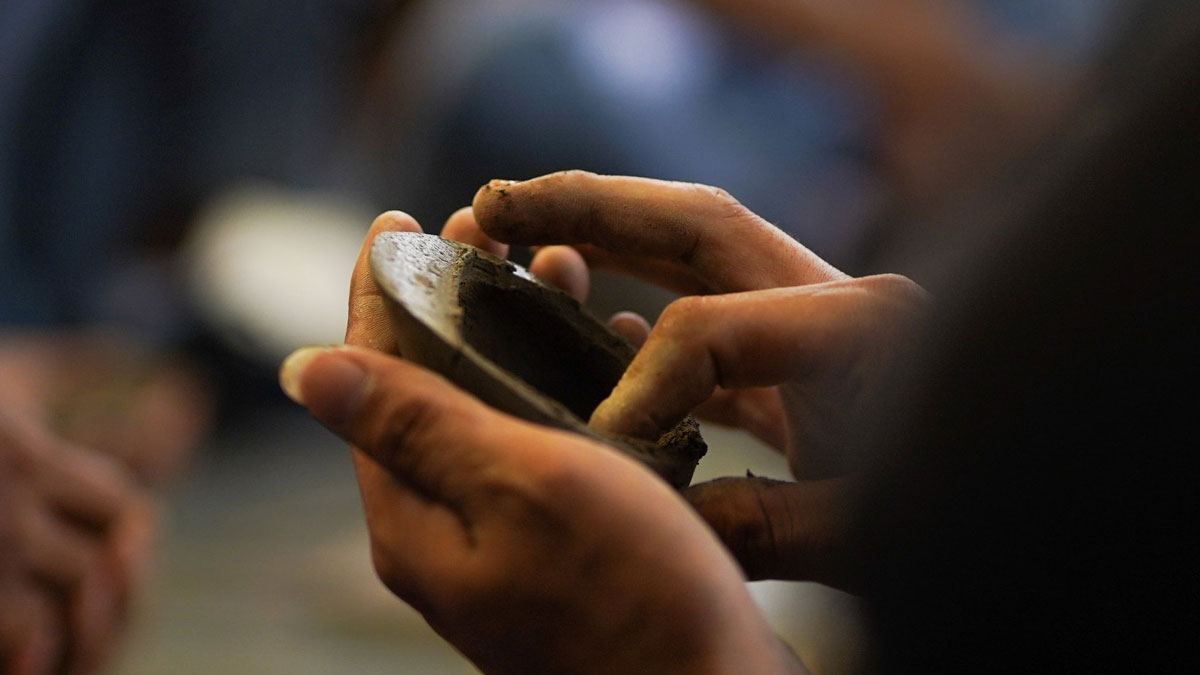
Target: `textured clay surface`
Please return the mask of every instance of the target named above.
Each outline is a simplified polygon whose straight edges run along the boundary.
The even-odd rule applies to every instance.
[[[534,422],[565,429],[598,439],[641,461],[678,489],[686,486],[706,448],[694,419],[690,416],[655,442],[599,434],[585,424],[592,411],[611,391],[635,353],[630,345],[583,309],[573,298],[533,277],[521,267],[473,247],[422,233],[391,232],[378,235],[373,244],[370,258],[372,274],[384,294],[401,356],[438,372],[493,407]]]

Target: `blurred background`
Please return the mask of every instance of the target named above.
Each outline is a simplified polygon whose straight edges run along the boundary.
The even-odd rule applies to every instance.
[[[1044,138],[1084,82],[1121,7],[1115,0],[753,0],[439,0],[4,0],[0,10],[0,405],[35,413],[52,431],[127,461],[162,506],[154,566],[110,673],[453,673],[473,670],[374,580],[349,462],[340,443],[285,402],[274,381],[278,361],[301,344],[341,342],[350,268],[373,215],[394,207],[411,213],[431,232],[491,178],[522,179],[569,167],[719,185],[840,268],[852,273],[875,271],[907,235],[904,217],[960,190]],[[862,642],[853,597],[813,584],[752,584],[771,621],[816,673],[855,673]],[[785,462],[743,434],[709,426],[710,450],[696,479],[746,472],[786,478]],[[591,304],[598,316],[633,308],[653,317],[671,296],[640,284],[600,274]]]

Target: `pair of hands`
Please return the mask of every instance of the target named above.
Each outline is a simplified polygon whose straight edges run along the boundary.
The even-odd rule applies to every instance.
[[[131,598],[144,574],[156,521],[156,488],[173,475],[206,426],[208,403],[181,369],[159,363],[123,340],[91,333],[40,332],[0,338],[0,517],[0,671],[17,675],[95,672],[110,654],[125,623]]]
[[[845,522],[842,504],[850,461],[838,455],[839,423],[892,360],[925,300],[922,290],[901,277],[848,278],[723,193],[705,186],[567,172],[520,183],[493,182],[479,191],[472,207],[453,214],[441,234],[504,255],[508,243],[539,245],[531,271],[580,298],[586,294],[589,265],[631,273],[689,295],[669,306],[652,330],[639,318],[619,315],[614,326],[642,348],[610,398],[597,409],[590,423],[617,432],[654,438],[694,407],[723,422],[743,426],[786,452],[800,483],[731,478],[691,488],[680,496],[636,462],[592,440],[518,420],[492,410],[427,370],[387,355],[395,346],[380,294],[367,269],[367,253],[374,235],[386,230],[420,231],[410,217],[393,211],[375,220],[352,278],[347,348],[300,350],[285,363],[280,377],[286,392],[351,443],[377,570],[390,589],[422,612],[433,627],[487,672],[779,672],[804,668],[774,639],[744,587],[744,576],[837,580],[836,560]]]

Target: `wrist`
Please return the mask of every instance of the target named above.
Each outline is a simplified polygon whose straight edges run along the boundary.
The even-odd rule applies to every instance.
[[[693,651],[691,658],[680,658],[672,669],[661,671],[687,675],[700,674],[713,675],[735,674],[758,675],[805,675],[809,672],[791,647],[774,633],[742,582],[737,589],[736,605],[733,610],[722,614],[719,621],[710,621],[707,636],[702,645]]]

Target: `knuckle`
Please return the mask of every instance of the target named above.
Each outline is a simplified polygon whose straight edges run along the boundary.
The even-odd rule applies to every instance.
[[[919,284],[907,277],[897,274],[890,273],[872,276],[868,278],[869,282],[877,291],[902,301],[919,302],[923,303],[927,300],[928,294]]]
[[[534,461],[523,462],[518,473],[509,469],[489,472],[480,475],[470,504],[465,505],[465,510],[482,518],[497,516],[508,522],[520,522],[526,532],[551,532],[559,535],[568,530],[569,514],[577,507],[589,484],[595,478],[588,473],[587,462],[580,462],[577,452],[562,452],[540,453]],[[554,439],[559,444],[578,443],[573,439]],[[594,447],[585,449],[595,453]]]
[[[508,471],[485,471],[477,473],[471,495],[464,506],[465,510],[478,513],[503,514],[508,518],[528,523],[534,522],[543,514],[555,511],[562,498],[572,494],[571,485],[577,485],[577,478],[572,477],[572,470],[567,461],[553,456],[543,456],[537,461],[523,464],[520,475]]]
[[[670,350],[679,361],[697,364],[706,363],[721,356],[712,350],[722,346],[721,332],[719,328],[722,324],[719,303],[709,296],[685,296],[674,301],[665,307],[653,329],[650,338],[670,345]]]
[[[654,330],[661,336],[674,337],[686,332],[692,332],[705,325],[710,303],[708,299],[702,296],[686,296],[673,301],[665,307],[655,325]]]
[[[771,548],[773,540],[773,530],[770,524],[770,513],[765,509],[760,486],[750,484],[744,489],[738,489],[744,479],[726,478],[717,480],[692,493],[688,497],[693,506],[712,527],[719,537],[736,556],[747,573],[753,576],[759,561]]]
[[[780,528],[779,515],[768,507],[768,487],[754,483],[751,489],[753,499],[744,504],[742,517],[735,521],[732,535],[739,543],[742,553],[740,557],[747,573],[753,577],[761,577],[765,575],[770,561],[778,556],[780,539],[783,535]]]
[[[701,184],[695,184],[695,188],[721,217],[729,219],[743,219],[749,217],[757,221],[757,216],[726,190],[718,187]]]

